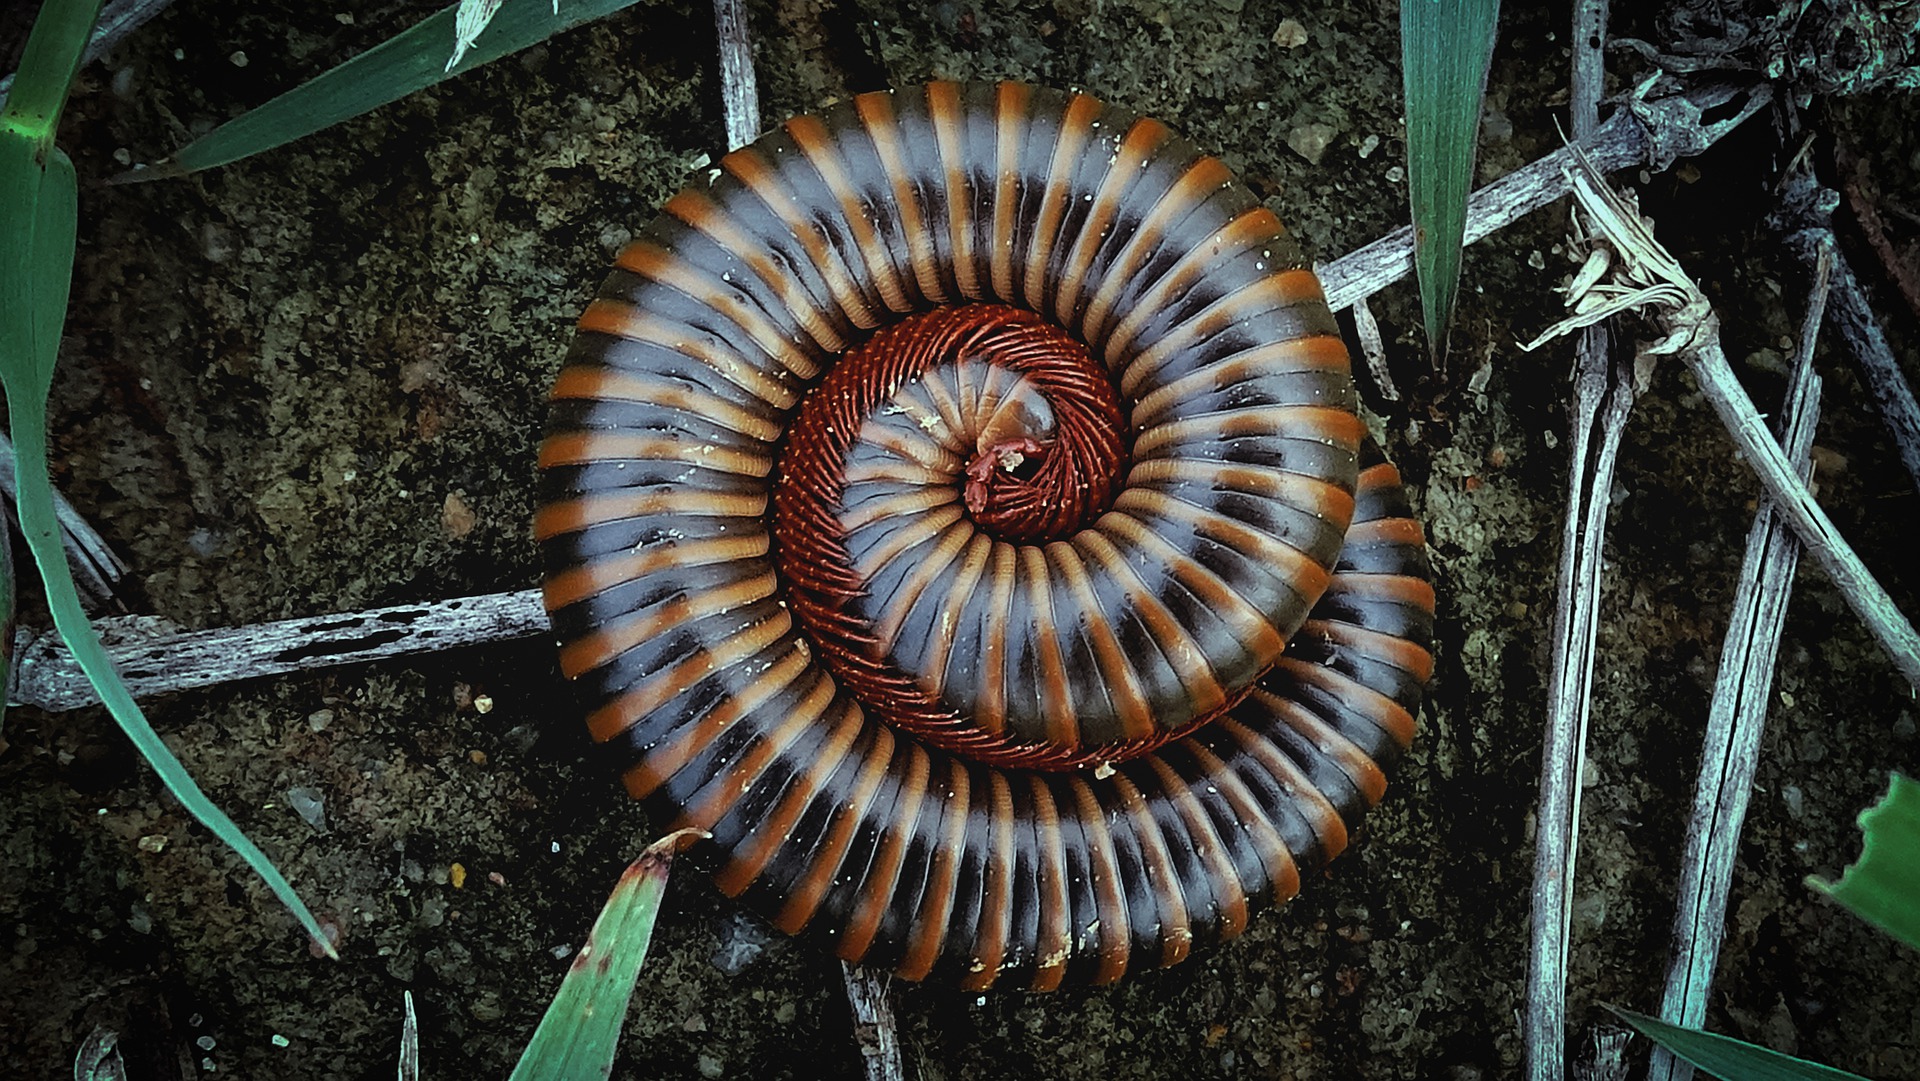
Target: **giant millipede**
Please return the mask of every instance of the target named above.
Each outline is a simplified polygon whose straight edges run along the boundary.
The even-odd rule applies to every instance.
[[[1026,86],[935,84],[869,95],[799,118],[721,160],[709,187],[681,192],[626,250],[585,314],[553,395],[536,526],[563,671],[582,691],[592,735],[616,752],[629,789],[667,822],[711,831],[719,884],[789,932],[822,935],[843,958],[974,989],[1106,982],[1231,936],[1347,845],[1349,826],[1384,792],[1383,766],[1408,745],[1426,678],[1434,600],[1423,541],[1396,473],[1365,437],[1344,347],[1319,285],[1278,222],[1223,166],[1154,120],[1136,118],[1089,97]]]

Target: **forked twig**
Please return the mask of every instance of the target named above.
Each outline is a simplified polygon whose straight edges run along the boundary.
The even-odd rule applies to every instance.
[[[1739,839],[1757,766],[1780,640],[1799,552],[1799,544],[1768,500],[1757,510],[1748,537],[1704,736],[1702,758],[1686,837],[1671,955],[1659,1017],[1666,1022],[1700,1029],[1720,950]],[[1811,472],[1808,458],[1819,413],[1820,383],[1811,359],[1825,309],[1832,258],[1830,250],[1819,258],[1778,432],[1781,444],[1804,478]],[[1648,1081],[1687,1081],[1695,1075],[1692,1065],[1656,1045],[1649,1063]]]
[[[1920,691],[1920,635],[1893,603],[1798,477],[1733,373],[1721,345],[1718,322],[1705,296],[1655,238],[1634,207],[1612,190],[1575,147],[1574,193],[1598,233],[1605,238],[1618,261],[1619,290],[1642,295],[1666,336],[1643,351],[1648,356],[1679,355],[1694,373],[1699,387],[1804,546],[1815,558],[1912,687]],[[1578,325],[1589,315],[1577,315],[1566,323]]]

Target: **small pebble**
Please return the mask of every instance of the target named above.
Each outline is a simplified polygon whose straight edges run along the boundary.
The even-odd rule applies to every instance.
[[[137,842],[137,847],[142,851],[156,854],[164,850],[168,842],[167,834],[153,834],[140,837]]]
[[[298,786],[286,790],[285,797],[288,805],[306,822],[315,829],[322,832],[326,831],[324,795],[312,787]]]
[[[320,709],[309,714],[307,720],[310,730],[316,733],[325,731],[333,721],[335,716],[334,711],[330,709]]]
[[[1280,22],[1271,39],[1274,44],[1285,49],[1295,49],[1307,43],[1308,35],[1303,25],[1297,19],[1287,18]]]
[[[1309,123],[1295,126],[1287,137],[1287,145],[1310,164],[1318,166],[1336,133],[1335,129],[1329,125],[1317,123]]]
[[[494,701],[490,695],[483,694],[475,697],[473,703],[475,711],[480,714],[487,714],[491,712],[494,706]]]
[[[271,1038],[272,1045],[279,1048],[285,1048],[290,1046],[290,1040],[283,1035],[275,1033]]]
[[[449,880],[454,889],[463,889],[467,875],[467,871],[463,864],[456,862],[449,867]]]
[[[228,59],[230,63],[239,68],[243,68],[247,67],[249,63],[249,59],[246,53],[241,50],[237,50],[229,55]]]

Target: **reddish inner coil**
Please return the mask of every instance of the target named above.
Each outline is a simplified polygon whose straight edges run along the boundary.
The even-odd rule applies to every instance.
[[[965,464],[956,470],[930,470],[929,483],[953,486],[973,523],[992,538],[1018,545],[1044,544],[1070,537],[1111,506],[1126,455],[1122,410],[1112,382],[1083,344],[1034,313],[995,304],[937,308],[884,329],[845,354],[802,403],[790,431],[774,502],[778,565],[790,588],[790,604],[827,667],[870,712],[933,743],[987,763],[1057,769],[1117,760],[1151,749],[1146,746],[1076,748],[1018,743],[976,727],[883,657],[879,642],[850,605],[866,589],[861,575],[851,564],[839,515],[847,485],[847,460],[868,418],[886,407],[904,385],[945,365],[989,365],[1020,377],[1010,392],[962,418],[960,445],[945,448]]]

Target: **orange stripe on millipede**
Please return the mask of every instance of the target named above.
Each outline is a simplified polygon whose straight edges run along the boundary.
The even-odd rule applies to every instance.
[[[1003,82],[996,87],[995,127],[997,160],[993,198],[992,242],[989,257],[994,294],[1004,300],[1013,300],[1013,264],[1015,241],[1015,218],[1020,208],[1020,182],[1023,170],[1021,150],[1027,137],[1031,90],[1022,84]]]
[[[1300,886],[1300,876],[1296,859],[1252,792],[1236,774],[1227,768],[1222,760],[1196,738],[1188,737],[1179,745],[1193,756],[1205,779],[1227,802],[1241,828],[1246,831],[1259,856],[1273,895],[1270,903],[1279,904],[1296,894]]]
[[[1232,173],[1215,157],[1201,157],[1189,165],[1186,170],[1144,215],[1122,248],[1105,268],[1100,288],[1090,298],[1082,326],[1088,342],[1098,342],[1101,355],[1113,357],[1126,347],[1110,338],[1105,328],[1112,307],[1142,268],[1159,250],[1166,231],[1180,219],[1192,213],[1199,203],[1232,181]]]
[[[818,752],[805,762],[796,764],[796,771],[775,806],[767,811],[730,855],[728,862],[714,877],[717,887],[730,896],[738,896],[759,877],[780,847],[788,842],[803,813],[843,762],[864,724],[864,712],[849,699],[838,700],[838,716]]]
[[[1083,531],[1070,541],[1111,577],[1124,594],[1131,611],[1141,620],[1186,692],[1196,717],[1208,714],[1225,704],[1227,696],[1209,665],[1202,660],[1199,647],[1168,610],[1146,586],[1123,553],[1105,533],[1126,523],[1137,529],[1144,529],[1136,520],[1111,512],[1102,516],[1093,529]]]
[[[1034,975],[1030,984],[1032,991],[1056,990],[1064,979],[1071,954],[1070,905],[1067,889],[1067,872],[1061,822],[1051,790],[1043,777],[1030,772],[1027,776],[1033,801],[1033,825],[1035,836],[1036,885],[1039,903]]]
[[[1014,873],[1013,812],[1008,783],[1002,771],[994,770],[987,773],[988,786],[987,803],[989,835],[978,934],[961,985],[962,989],[972,991],[985,990],[998,978],[1004,960],[1011,927],[1011,884]]]
[[[1047,742],[1069,746],[1079,743],[1080,727],[1068,686],[1068,680],[1052,601],[1048,569],[1042,548],[1022,544],[1017,550],[1020,561],[1019,574],[1026,584],[1025,595],[1031,612],[1024,628],[1039,661],[1039,697],[1046,727],[1044,737]]]
[[[1392,698],[1330,668],[1284,656],[1275,666],[1275,670],[1313,687],[1341,702],[1351,711],[1365,717],[1385,732],[1403,749],[1410,746],[1415,728],[1415,720],[1412,714]]]
[[[702,491],[661,491],[624,489],[583,496],[548,504],[537,509],[534,521],[534,538],[542,541],[609,522],[656,515],[683,515],[702,518],[740,518],[748,521],[743,530],[757,529],[769,498],[764,494],[735,495]]]
[[[828,243],[811,218],[810,209],[802,205],[774,168],[751,146],[724,156],[718,164],[756,196],[787,227],[790,236],[805,252],[809,263],[826,284],[832,300],[850,322],[864,329],[873,329],[880,322],[864,299],[847,265],[833,246]]]
[[[1068,783],[1074,794],[1075,816],[1086,836],[1089,865],[1089,886],[1095,898],[1098,926],[1075,928],[1079,935],[1095,934],[1097,966],[1089,982],[1098,985],[1115,982],[1127,971],[1131,948],[1130,924],[1125,893],[1121,886],[1118,861],[1106,814],[1088,784],[1081,777],[1069,775]]]
[[[548,577],[542,586],[546,611],[553,612],[649,574],[672,569],[732,562],[765,556],[770,549],[771,539],[767,533],[753,535],[693,541],[678,541],[652,545],[589,560]]]
[[[1051,258],[1072,193],[1071,181],[1094,129],[1091,125],[1103,108],[1098,100],[1084,94],[1074,94],[1070,98],[1058,125],[1055,146],[1048,165],[1045,189],[1033,229],[1024,270],[1024,293],[1027,306],[1036,311],[1047,311],[1048,290],[1045,271]]]
[[[773,595],[778,587],[774,574],[770,569],[729,584],[681,594],[645,610],[645,614],[633,614],[601,625],[562,646],[559,655],[562,671],[569,678],[577,678],[625,652],[651,639],[665,629],[696,619],[732,610]]]
[[[922,678],[929,693],[937,695],[944,689],[954,641],[958,632],[958,621],[966,601],[970,597],[981,578],[996,543],[984,534],[975,533],[969,543],[964,562],[938,609],[940,617],[935,623],[932,640],[927,651],[926,669]]]
[[[1350,358],[1343,341],[1333,335],[1314,335],[1282,341],[1265,343],[1197,369],[1153,390],[1137,401],[1132,408],[1133,423],[1139,428],[1156,423],[1161,414],[1193,396],[1224,390],[1257,377],[1299,373],[1348,373]]]
[[[1146,873],[1148,890],[1155,897],[1160,917],[1158,931],[1162,954],[1155,962],[1162,967],[1173,965],[1184,959],[1190,950],[1193,936],[1184,897],[1177,885],[1177,877],[1166,841],[1141,792],[1122,774],[1116,774],[1110,779],[1120,803],[1119,810],[1131,823]]]
[[[760,351],[802,380],[809,380],[819,375],[821,368],[818,362],[794,347],[782,331],[757,307],[747,301],[739,291],[702,269],[688,263],[675,254],[643,239],[628,244],[616,257],[615,264],[623,270],[681,292],[725,318],[744,333]]]
[[[916,980],[925,978],[937,960],[949,926],[960,859],[965,841],[971,791],[970,774],[959,760],[949,758],[949,775],[943,802],[945,829],[940,844],[931,854],[926,884],[918,907],[908,929],[909,941],[896,971],[903,979]]]
[[[576,365],[561,370],[550,396],[556,400],[607,400],[640,403],[678,409],[767,444],[777,442],[785,431],[781,424],[725,400],[705,389],[680,380],[653,378],[607,368]]]
[[[1082,290],[1088,285],[1087,274],[1092,261],[1109,232],[1121,202],[1120,196],[1138,177],[1160,147],[1173,137],[1171,130],[1156,120],[1142,118],[1135,121],[1119,139],[1097,190],[1087,202],[1088,213],[1062,267],[1056,295],[1050,309],[1064,326],[1083,331],[1085,324],[1074,316]],[[1111,357],[1101,356],[1111,370]]]
[[[1334,807],[1290,757],[1263,736],[1232,717],[1222,717],[1216,722],[1221,732],[1232,737],[1246,754],[1264,770],[1282,790],[1292,795],[1292,806],[1308,823],[1318,841],[1325,861],[1335,858],[1349,843],[1348,825]]]
[[[809,855],[809,866],[804,876],[791,887],[780,910],[770,922],[787,934],[796,934],[812,920],[834,879],[847,858],[850,845],[869,812],[869,808],[891,761],[896,741],[891,729],[883,724],[873,727],[875,738],[845,803],[838,805],[826,836]]]
[[[1262,406],[1207,414],[1156,425],[1139,433],[1134,444],[1136,459],[1154,455],[1172,446],[1204,442],[1217,442],[1246,437],[1278,437],[1308,440],[1357,450],[1366,429],[1355,414],[1336,408],[1316,406]]]
[[[633,460],[668,461],[735,475],[763,477],[771,472],[773,462],[770,456],[718,444],[698,441],[678,435],[576,430],[552,434],[541,442],[538,464],[540,468]]]
[[[1324,302],[1317,277],[1308,269],[1281,271],[1228,294],[1171,329],[1150,347],[1131,358],[1117,381],[1122,396],[1133,397],[1141,392],[1141,386],[1181,351],[1193,348],[1251,315]]]
[[[1225,847],[1202,806],[1186,781],[1160,755],[1151,755],[1147,760],[1160,780],[1164,791],[1173,804],[1193,843],[1193,855],[1205,866],[1209,883],[1218,909],[1220,938],[1235,937],[1245,927],[1248,917],[1248,900],[1246,891],[1225,851]]]
[[[808,674],[809,651],[798,648],[791,650],[739,690],[700,715],[697,721],[674,730],[660,745],[648,751],[627,776],[629,787],[644,794],[651,793],[733,726]],[[817,679],[794,712],[803,718],[817,717],[833,699],[834,688],[830,680]]]
[[[838,201],[842,221],[848,230],[867,271],[866,279],[880,295],[883,304],[893,312],[906,312],[912,307],[896,274],[886,247],[880,240],[838,153],[836,143],[819,118],[802,116],[787,122],[786,131]]]
[[[1165,515],[1159,501],[1173,502],[1134,488],[1115,501],[1114,511],[1100,520],[1103,530],[1123,537],[1137,549],[1150,553],[1183,585],[1223,620],[1237,629],[1236,639],[1255,659],[1256,667],[1264,667],[1280,654],[1286,641],[1264,614],[1212,572],[1138,520],[1124,512],[1130,507],[1146,503]]]
[[[1254,207],[1241,213],[1216,233],[1210,242],[1191,249],[1160,277],[1149,290],[1130,303],[1130,309],[1107,336],[1105,348],[1111,353],[1120,353],[1130,348],[1135,338],[1148,321],[1165,311],[1169,303],[1189,291],[1209,266],[1258,247],[1266,248],[1270,259],[1271,247],[1283,239],[1285,231],[1278,218],[1264,207]],[[1203,199],[1208,192],[1195,196]]]
[[[1341,621],[1327,620],[1311,620],[1303,627],[1302,634],[1312,633],[1342,648],[1392,666],[1424,683],[1430,680],[1434,665],[1432,654],[1417,644],[1404,638]]]
[[[712,239],[716,245],[747,263],[761,281],[777,295],[781,305],[822,352],[832,354],[844,350],[849,342],[834,328],[829,316],[791,273],[769,254],[766,245],[740,227],[732,216],[703,192],[690,189],[675,194],[661,210]]]
[[[755,368],[731,348],[717,348],[694,328],[658,317],[623,301],[600,298],[591,301],[577,323],[578,331],[602,334],[658,346],[699,361],[727,380],[779,409],[791,408],[798,400],[798,394],[776,378]]]
[[[981,653],[978,671],[982,682],[976,705],[976,718],[982,731],[998,734],[1006,729],[1006,677],[1007,637],[1010,625],[1010,604],[1014,592],[1016,553],[1014,546],[1002,541],[994,541],[991,553],[991,565],[988,571],[989,595],[982,613]]]
[[[670,666],[655,673],[589,713],[586,719],[591,738],[604,742],[625,731],[646,714],[677,697],[702,679],[764,649],[792,629],[793,619],[788,609],[779,608],[767,619],[711,645],[694,650]],[[802,653],[809,652],[803,641],[796,641],[795,646]]]
[[[1384,795],[1387,785],[1386,776],[1377,763],[1363,753],[1348,739],[1307,707],[1296,701],[1257,689],[1250,697],[1304,737],[1321,754],[1335,763],[1354,784],[1367,806],[1376,805]]]
[[[922,296],[931,303],[942,304],[949,300],[940,278],[926,219],[920,205],[919,194],[912,182],[914,171],[907,163],[898,122],[893,110],[893,95],[885,90],[856,95],[854,106],[881,162],[882,171],[891,181],[895,207],[899,213],[901,233],[907,244],[916,283]]]
[[[963,520],[953,524],[932,550],[917,561],[886,600],[886,609],[874,627],[873,633],[877,646],[883,653],[893,648],[905,622],[928,587],[958,559],[977,531],[970,521]]]
[[[843,959],[857,963],[864,957],[896,891],[909,844],[918,826],[918,819],[923,810],[930,760],[925,750],[915,743],[904,748],[909,758],[906,774],[901,782],[893,814],[881,827],[878,850],[874,855],[863,886],[841,939],[838,952]]]
[[[1083,621],[1081,626],[1099,669],[1102,683],[1122,728],[1122,738],[1129,740],[1147,738],[1158,730],[1138,674],[1118,641],[1114,629],[1095,592],[1080,553],[1070,543],[1054,542],[1045,547],[1048,558],[1060,571],[1079,607]]]
[[[757,782],[771,765],[782,758],[819,719],[831,703],[835,690],[830,681],[821,680],[819,685],[792,710],[757,731],[757,737],[726,767],[689,796],[679,817],[671,824],[670,829],[693,828],[711,832],[717,824]]]
[[[926,87],[928,114],[935,136],[946,195],[946,222],[953,262],[952,269],[960,292],[965,298],[977,300],[983,297],[974,260],[971,186],[962,157],[961,129],[964,123],[959,86],[949,82],[933,82]]]

